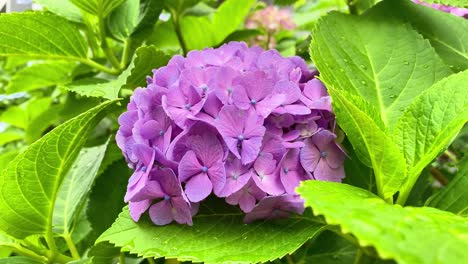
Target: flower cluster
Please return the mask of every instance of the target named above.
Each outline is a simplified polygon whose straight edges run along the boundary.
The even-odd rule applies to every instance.
[[[430,4],[423,1],[417,0],[413,0],[413,2],[426,6],[431,7],[438,10],[456,15],[461,17],[468,18],[468,9],[466,8],[462,8],[454,7],[446,5],[440,4]]]
[[[275,6],[270,6],[259,10],[254,13],[247,18],[245,24],[246,28],[251,29],[259,29],[264,31],[265,35],[257,36],[251,40],[252,44],[257,44],[261,46],[268,46],[268,48],[274,48],[275,44],[275,40],[274,36],[278,33],[283,30],[292,30],[296,28],[296,26],[292,19],[291,13],[289,9],[281,9]]]
[[[154,224],[163,225],[175,221],[182,224],[192,224],[192,216],[197,212],[198,204],[211,194],[224,198],[228,204],[237,205],[246,213],[245,222],[268,218],[286,217],[291,213],[302,213],[304,209],[303,202],[294,191],[301,181],[309,179],[340,181],[344,176],[343,163],[346,155],[335,141],[334,126],[334,117],[327,92],[323,84],[315,78],[316,72],[309,71],[305,62],[299,57],[284,58],[275,50],[266,51],[258,47],[248,48],[245,43],[232,42],[215,49],[189,52],[186,58],[178,55],[173,57],[165,67],[154,70],[154,76],[147,79],[147,87],[136,89],[128,105],[128,110],[119,117],[120,128],[116,136],[117,144],[121,148],[130,167],[135,170],[129,181],[125,201],[129,203],[130,214],[136,222],[147,209]]]

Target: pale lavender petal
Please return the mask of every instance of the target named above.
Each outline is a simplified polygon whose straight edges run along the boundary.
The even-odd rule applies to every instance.
[[[207,197],[211,193],[213,186],[211,181],[206,173],[199,173],[188,180],[185,186],[185,193],[188,199],[192,202],[197,202],[201,201]]]
[[[243,140],[242,142],[241,153],[241,160],[243,164],[247,164],[253,162],[257,158],[260,151],[260,150],[262,139],[261,137],[254,137],[247,140]]]
[[[242,211],[246,213],[251,212],[254,207],[256,203],[256,200],[254,196],[246,192],[244,192],[239,198],[239,205]]]
[[[304,169],[310,172],[314,171],[320,159],[320,152],[316,147],[313,143],[312,145],[311,139],[307,139],[305,144],[306,144],[304,148],[301,149],[300,157],[300,161]]]
[[[264,117],[265,119],[274,110],[283,103],[285,99],[285,95],[283,94],[276,94],[256,103],[255,108],[258,114]]]
[[[172,222],[173,221],[172,208],[172,207],[169,201],[163,200],[151,206],[149,210],[149,214],[151,219],[154,224],[159,225],[166,225]]]
[[[155,172],[155,179],[157,179],[161,186],[165,194],[171,196],[171,197],[180,196],[182,192],[182,188],[180,183],[177,177],[172,169],[166,168],[161,168]]]
[[[209,167],[207,172],[213,186],[213,191],[218,197],[220,193],[224,187],[226,183],[226,176],[224,164],[220,161],[214,163]]]
[[[216,122],[216,127],[220,133],[224,137],[231,137],[236,138],[243,132],[242,117],[242,112],[234,106],[224,106],[221,110],[219,114],[219,118],[217,124]]]
[[[202,165],[210,167],[216,162],[223,159],[224,153],[223,148],[221,144],[217,138],[217,136],[210,133],[205,133],[201,135],[196,135],[189,137],[188,144],[190,147],[196,154],[200,161]]]
[[[180,162],[179,163],[178,175],[181,182],[185,182],[186,181],[190,178],[198,174],[202,171],[202,167],[203,167],[198,160],[196,155],[194,151],[188,151],[182,158]]]
[[[318,164],[316,168],[313,173],[314,178],[317,180],[329,181],[333,181],[338,182],[345,177],[344,167],[342,166],[335,169],[330,167],[329,167],[328,163],[324,160],[321,160]]]
[[[331,168],[337,168],[343,165],[346,156],[342,150],[337,146],[335,142],[331,142],[322,150],[323,154],[324,157],[323,157]]]
[[[138,222],[142,214],[146,212],[146,211],[150,206],[152,202],[152,200],[151,200],[147,199],[149,200],[145,200],[138,202],[129,202],[129,209],[130,215],[134,221]]]
[[[178,223],[181,224],[187,224],[191,227],[193,225],[192,220],[192,210],[189,204],[180,196],[178,197],[171,198],[171,202],[173,210],[171,210],[173,219]],[[199,208],[196,206],[194,206],[194,210],[195,209]]]
[[[257,158],[254,164],[254,168],[256,173],[253,179],[255,183],[260,189],[268,194],[273,195],[278,195],[284,193],[284,189],[280,179],[277,173],[275,173],[276,169],[276,162],[273,158],[272,154],[267,153]]]

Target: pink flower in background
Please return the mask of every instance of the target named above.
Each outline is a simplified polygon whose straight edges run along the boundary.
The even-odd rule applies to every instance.
[[[296,26],[292,19],[292,15],[290,9],[279,8],[275,6],[269,6],[265,8],[257,11],[247,18],[245,23],[245,27],[249,29],[258,29],[264,31],[265,35],[258,36],[251,40],[251,44],[256,44],[265,47],[270,48],[274,48],[276,43],[273,36],[283,30],[292,30],[296,28]]]
[[[413,2],[426,6],[431,7],[438,10],[445,12],[450,13],[457,16],[461,17],[468,18],[468,8],[464,8],[454,7],[446,5],[440,4],[430,4],[423,1],[417,0],[413,0]]]
[[[147,78],[148,87],[136,89],[125,112],[119,118],[120,129],[115,137],[130,167],[135,171],[129,180],[125,200],[129,205],[131,217],[137,222],[147,210],[151,219],[157,226],[174,222],[191,225],[199,204],[211,195],[225,199],[227,204],[238,205],[246,214],[245,223],[258,219],[287,217],[292,213],[302,213],[304,209],[303,201],[298,198],[295,189],[301,181],[310,179],[334,181],[340,181],[344,176],[343,164],[345,155],[335,141],[334,126],[334,117],[326,87],[316,78],[317,72],[309,71],[304,61],[298,57],[284,58],[275,50],[265,51],[258,47],[249,48],[245,43],[232,42],[215,49],[189,52],[186,58],[177,55],[172,58],[167,66],[154,70],[154,76]]]

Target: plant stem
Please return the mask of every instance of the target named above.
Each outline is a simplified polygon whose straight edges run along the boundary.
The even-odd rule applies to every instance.
[[[363,250],[360,248],[359,247],[356,253],[356,256],[354,260],[354,264],[358,264],[362,263],[363,258],[364,254]]]
[[[153,258],[149,258],[145,259],[147,260],[149,264],[155,264],[155,262]]]
[[[64,239],[68,247],[71,254],[74,259],[80,259],[80,255],[75,244],[72,239],[70,235],[71,234],[65,233],[63,236]]]
[[[122,252],[120,252],[119,259],[119,264],[125,264],[126,262],[125,258],[125,254]]]
[[[117,70],[121,70],[121,66],[113,51],[109,46],[107,42],[105,31],[105,28],[104,19],[101,18],[103,17],[99,17],[99,29],[101,41],[101,47],[103,50],[107,58],[113,67],[117,69]]]
[[[171,14],[172,22],[177,36],[178,40],[183,52],[183,55],[186,56],[188,51],[182,34],[178,17],[175,12],[176,11],[172,11]]]
[[[130,38],[125,41],[125,45],[124,48],[120,65],[121,65],[121,69],[125,69],[127,67],[132,54],[130,53],[132,42],[132,41]]]
[[[88,59],[79,59],[79,61],[85,64],[103,72],[113,75],[119,75],[121,72],[121,70],[113,69],[108,68],[92,60]]]
[[[348,9],[350,14],[354,15],[358,15],[358,11],[357,9],[356,2],[359,0],[347,0]]]
[[[458,164],[458,160],[457,156],[448,149],[446,150],[445,150],[443,154],[447,156],[451,161],[452,159],[452,162],[456,164],[457,162]]]
[[[180,264],[181,262],[176,259],[172,258],[171,259],[167,259],[165,260],[165,264]]]
[[[430,171],[432,176],[442,185],[445,186],[447,185],[449,181],[448,180],[445,176],[441,171],[434,167],[431,167]]]
[[[6,245],[4,246],[10,248],[13,252],[19,255],[26,256],[39,261],[42,262],[46,262],[47,260],[47,258],[43,256],[41,256],[34,252],[28,249],[24,248],[19,245],[15,245],[9,246]]]
[[[290,254],[288,254],[287,256],[286,254],[286,259],[288,264],[295,264],[295,262]]]

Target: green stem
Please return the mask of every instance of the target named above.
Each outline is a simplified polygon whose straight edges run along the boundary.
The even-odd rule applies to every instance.
[[[119,264],[125,264],[126,262],[125,258],[125,254],[122,252],[120,252],[119,259]]]
[[[121,72],[121,70],[113,69],[108,68],[92,60],[88,59],[79,59],[79,61],[85,64],[103,72],[113,75],[119,75]]]
[[[75,244],[72,239],[70,235],[70,234],[67,233],[63,235],[63,237],[68,247],[71,254],[74,259],[80,259],[80,255]]]
[[[186,55],[188,51],[184,40],[183,37],[178,17],[175,12],[171,12],[171,16],[174,28],[180,45],[182,49],[184,57]]]
[[[347,0],[348,9],[350,14],[354,15],[358,15],[358,12],[356,2],[359,0]]]
[[[18,245],[14,245],[10,246],[4,246],[10,248],[13,252],[19,255],[25,256],[37,260],[41,262],[46,262],[47,260],[47,258],[43,256],[38,255],[38,254],[28,249],[22,247]]]
[[[354,264],[361,264],[363,260],[364,253],[362,249],[360,248],[358,248],[355,259],[354,260]]]
[[[180,264],[181,262],[176,259],[172,258],[171,259],[167,259],[165,260],[165,264]]]
[[[452,159],[452,162],[456,164],[457,162],[458,164],[458,160],[457,156],[448,149],[444,151],[444,155],[446,155],[451,161]]]
[[[113,51],[109,46],[107,42],[105,31],[105,26],[104,21],[100,16],[99,19],[99,29],[101,41],[101,47],[103,50],[107,58],[113,67],[118,70],[121,70],[121,66]]]
[[[132,54],[130,53],[131,49],[132,41],[130,38],[125,41],[125,45],[124,48],[120,65],[121,65],[121,69],[123,69],[127,68],[128,65]]]
[[[57,254],[54,260],[49,260],[50,263],[67,263],[71,261],[72,261],[76,260],[68,256],[62,254],[58,254],[58,256]]]
[[[155,262],[153,258],[149,258],[145,259],[147,260],[149,264],[155,264]]]
[[[286,259],[288,264],[295,264],[295,262],[290,254],[288,254],[287,256],[286,254]]]

